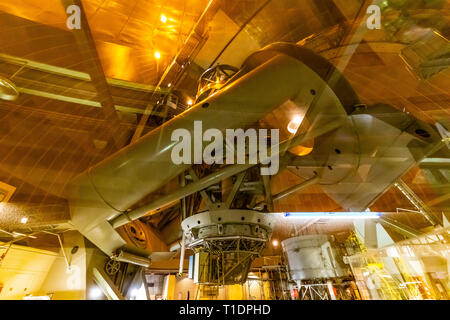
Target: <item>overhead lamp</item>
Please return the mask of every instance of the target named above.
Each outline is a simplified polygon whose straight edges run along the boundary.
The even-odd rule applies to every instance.
[[[170,82],[168,85],[168,87],[169,89],[172,85]]]
[[[187,105],[190,106],[194,105],[193,104],[193,103],[192,99],[188,99],[187,101]]]
[[[95,286],[91,288],[89,293],[90,297],[95,299],[100,297],[102,294],[102,293],[101,289]]]
[[[301,123],[302,123],[303,117],[296,115],[289,123],[287,127],[287,129],[290,133],[295,134],[297,131]]]
[[[272,242],[273,247],[277,247],[279,243],[278,240],[274,239]]]
[[[161,14],[160,20],[162,23],[166,23],[168,19],[164,14]]]
[[[161,53],[159,51],[155,51],[154,53],[154,57],[157,59],[160,59],[161,57]]]
[[[28,218],[26,217],[22,217],[20,221],[22,224],[26,224],[28,222]]]
[[[377,219],[381,216],[381,212],[283,212],[284,218],[299,219]]]

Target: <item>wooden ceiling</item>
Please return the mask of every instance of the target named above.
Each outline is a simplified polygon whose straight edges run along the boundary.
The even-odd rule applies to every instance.
[[[0,227],[11,230],[23,228],[19,221],[22,214],[30,215],[28,226],[58,223],[69,218],[63,189],[72,178],[118,150],[110,133],[111,123],[102,111],[104,106],[102,98],[106,95],[111,99],[120,120],[123,145],[129,143],[147,107],[167,91],[167,83],[174,83],[181,96],[195,96],[196,80],[203,70],[194,62],[196,55],[214,32],[209,28],[228,28],[209,23],[219,11],[226,14],[237,27],[242,26],[242,32],[261,47],[275,41],[298,42],[320,53],[343,71],[364,103],[386,102],[430,123],[440,122],[450,128],[450,69],[446,69],[425,80],[410,70],[401,55],[410,44],[399,33],[393,34],[386,29],[360,32],[365,20],[365,9],[372,1],[354,0],[274,0],[216,1],[209,8],[207,0],[82,0],[93,41],[86,45],[97,52],[92,57],[99,60],[103,75],[94,74],[84,54],[87,48],[80,45],[73,33],[65,28],[66,15],[61,0],[38,2],[32,0],[0,1],[0,75],[10,77],[21,68],[21,61],[28,63],[13,79],[24,90],[16,102],[0,101],[0,180],[17,188],[4,213],[0,213]],[[443,177],[439,183],[433,182],[427,169],[415,168],[403,178],[423,200],[431,203],[436,210],[447,210],[450,204],[443,196],[450,193],[450,177],[448,163],[435,170]],[[276,203],[276,211],[334,211],[342,209],[316,186]],[[375,203],[372,209],[379,211],[394,211],[398,208],[413,208],[408,200],[393,187]],[[413,20],[421,28],[432,28],[444,38],[449,38],[450,1],[442,1],[438,17],[427,24]],[[299,182],[299,178],[288,172],[283,172],[272,180],[274,194]],[[144,134],[162,122],[155,111],[145,124]],[[101,75],[109,86],[108,93],[100,92],[95,82]],[[387,22],[396,22],[394,8]],[[206,53],[212,63],[217,52]],[[161,13],[168,17],[168,23],[161,23]],[[154,59],[155,50],[161,53],[161,60]],[[237,37],[233,46],[238,47],[242,38]],[[409,222],[423,227],[418,219]],[[427,14],[436,15],[436,10],[428,9]],[[206,7],[206,13],[196,25]],[[259,13],[249,20],[260,9]]]

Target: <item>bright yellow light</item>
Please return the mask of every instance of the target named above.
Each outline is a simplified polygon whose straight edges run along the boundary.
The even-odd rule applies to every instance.
[[[169,89],[172,85],[170,82],[168,85]]]
[[[192,106],[193,102],[190,98],[189,100],[188,98],[187,103],[189,106]]]
[[[156,59],[160,59],[161,57],[161,55],[159,51],[155,51],[154,56]]]
[[[272,243],[273,246],[276,247],[277,247],[279,243],[278,240],[273,240]]]
[[[164,14],[161,14],[160,20],[162,23],[166,23],[168,19],[167,18]]]
[[[28,218],[27,217],[23,217],[21,220],[22,225],[23,224],[26,224],[28,222]]]

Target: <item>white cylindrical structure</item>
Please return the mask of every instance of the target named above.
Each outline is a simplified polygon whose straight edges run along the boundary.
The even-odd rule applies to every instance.
[[[341,257],[332,245],[327,235],[307,235],[290,238],[282,241],[282,247],[288,261],[289,270],[291,277],[294,281],[325,279],[341,277],[348,275],[348,270],[344,265]]]

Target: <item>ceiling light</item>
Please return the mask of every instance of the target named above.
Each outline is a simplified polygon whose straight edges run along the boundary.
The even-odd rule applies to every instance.
[[[277,247],[279,243],[278,240],[273,240],[272,243],[273,246],[276,247]]]
[[[161,55],[159,51],[155,51],[154,56],[156,59],[160,59],[161,57]]]
[[[161,14],[160,20],[162,23],[166,23],[168,19],[167,18],[164,14]]]
[[[381,216],[381,212],[283,212],[285,218],[306,219],[376,219]]]
[[[193,102],[191,99],[188,99],[187,101],[187,105],[190,106],[192,106]]]
[[[168,85],[169,89],[172,85],[170,82]]]
[[[297,115],[290,121],[287,127],[287,130],[291,133],[295,134],[297,131],[301,123],[302,123],[303,117]]]
[[[22,217],[20,221],[22,224],[26,224],[28,222],[28,218],[26,217]]]

